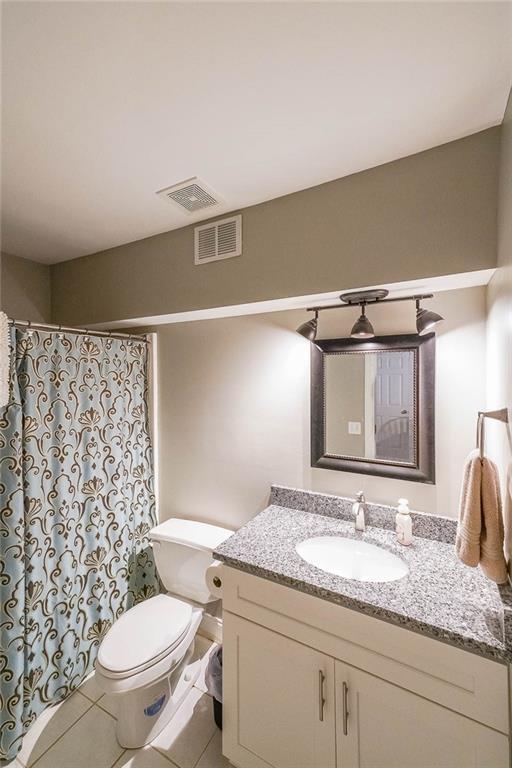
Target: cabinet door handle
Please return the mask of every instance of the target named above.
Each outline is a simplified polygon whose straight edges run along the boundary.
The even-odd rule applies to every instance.
[[[319,670],[318,689],[318,697],[319,715],[319,719],[322,723],[324,719],[324,706],[325,702],[324,693],[324,686],[325,676],[322,670]]]
[[[346,682],[343,682],[342,688],[343,698],[343,733],[345,736],[348,735],[348,719],[349,715],[348,706],[348,686]]]

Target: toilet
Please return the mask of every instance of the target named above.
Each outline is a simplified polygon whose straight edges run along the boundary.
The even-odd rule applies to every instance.
[[[136,605],[123,614],[108,631],[100,646],[96,663],[96,680],[102,691],[116,698],[118,707],[117,738],[121,746],[128,748],[141,747],[153,740],[169,721],[198,677],[201,661],[193,656],[195,636],[202,619],[204,606],[217,598],[211,594],[205,579],[207,569],[213,563],[212,551],[232,534],[231,530],[204,523],[174,518],[166,521],[151,530],[149,534],[158,573],[167,593],[158,595]]]

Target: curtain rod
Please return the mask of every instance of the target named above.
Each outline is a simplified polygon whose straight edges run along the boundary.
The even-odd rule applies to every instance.
[[[142,335],[115,333],[107,331],[97,331],[70,327],[59,325],[53,325],[28,321],[17,320],[9,318],[8,324],[15,327],[34,330],[39,330],[51,332],[56,332],[71,333],[79,335],[106,337],[115,339],[136,341],[150,344],[151,340],[148,336]]]

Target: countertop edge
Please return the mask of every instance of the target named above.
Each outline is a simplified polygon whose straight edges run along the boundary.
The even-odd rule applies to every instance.
[[[470,652],[495,662],[507,665],[512,662],[512,652],[506,650],[500,651],[495,648],[455,633],[388,610],[321,587],[322,595],[318,587],[284,574],[279,574],[256,565],[224,555],[214,550],[212,558],[236,569],[278,584],[349,609],[373,618],[387,622],[394,625],[456,648]]]

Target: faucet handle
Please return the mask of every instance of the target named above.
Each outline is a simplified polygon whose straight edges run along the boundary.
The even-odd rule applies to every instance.
[[[364,491],[360,491],[358,492],[357,493],[357,501],[361,503],[365,503]]]

